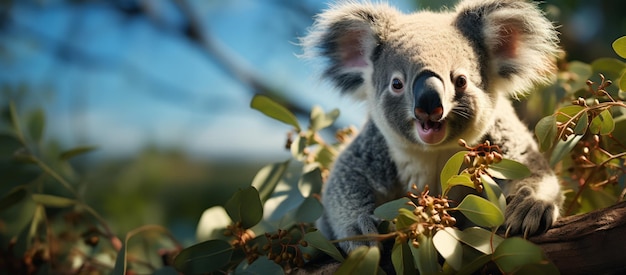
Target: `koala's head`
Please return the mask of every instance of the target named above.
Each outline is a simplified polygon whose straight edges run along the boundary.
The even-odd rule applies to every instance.
[[[472,142],[484,134],[493,119],[494,103],[505,95],[516,95],[526,91],[538,82],[545,81],[554,67],[553,60],[557,52],[557,31],[534,4],[511,0],[462,1],[453,11],[437,13],[424,11],[411,14],[404,14],[385,4],[363,4],[352,2],[335,5],[318,16],[310,34],[302,40],[306,56],[320,56],[326,59],[323,76],[337,86],[342,92],[366,101],[371,117],[388,139],[426,149],[456,144],[460,137]]]

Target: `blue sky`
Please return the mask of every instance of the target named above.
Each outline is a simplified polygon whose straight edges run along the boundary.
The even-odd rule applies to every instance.
[[[2,57],[7,65],[0,69],[0,82],[12,85],[27,84],[35,104],[43,105],[48,115],[48,137],[60,140],[67,148],[85,144],[97,145],[101,155],[131,154],[150,143],[166,148],[177,148],[198,156],[221,157],[279,156],[287,154],[282,149],[288,127],[272,120],[249,108],[252,93],[220,69],[197,48],[175,33],[164,31],[143,17],[128,18],[105,4],[68,5],[61,1],[45,1],[40,5],[16,1],[11,14],[9,31],[0,40],[10,54]],[[287,96],[309,109],[314,105],[321,105],[326,111],[336,107],[342,110],[341,125],[361,124],[365,117],[363,105],[341,97],[327,84],[319,81],[311,63],[296,57],[302,51],[297,45],[297,38],[304,35],[313,20],[280,5],[280,1],[235,0],[231,1],[190,1],[208,33],[220,43],[229,56],[273,86],[289,92]],[[181,19],[169,1],[155,1],[151,4],[155,14],[167,25],[178,25]],[[323,1],[307,1],[305,7],[317,11],[327,6]],[[400,8],[410,9],[410,5],[400,0]],[[63,47],[71,49],[67,54],[58,53]]]

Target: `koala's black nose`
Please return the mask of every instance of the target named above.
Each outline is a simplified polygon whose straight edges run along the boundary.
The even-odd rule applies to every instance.
[[[443,112],[443,108],[440,95],[444,90],[443,83],[439,77],[433,73],[427,72],[419,75],[415,80],[413,85],[414,101],[414,111],[417,119],[421,121],[438,121],[442,118]]]

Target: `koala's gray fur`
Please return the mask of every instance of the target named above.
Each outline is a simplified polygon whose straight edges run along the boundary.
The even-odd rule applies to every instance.
[[[523,180],[504,183],[502,187],[511,200],[507,207],[505,225],[509,233],[529,235],[545,231],[559,215],[559,207],[563,200],[558,181],[538,149],[532,135],[516,115],[509,98],[529,90],[534,85],[548,80],[554,68],[553,62],[559,50],[557,32],[534,3],[511,0],[462,1],[454,10],[439,12],[422,11],[406,15],[385,4],[347,2],[335,4],[318,16],[310,34],[302,39],[306,56],[319,56],[326,60],[323,76],[334,83],[343,93],[365,101],[370,117],[361,132],[337,159],[322,194],[325,212],[318,222],[319,229],[330,239],[339,239],[362,234],[377,233],[377,219],[371,214],[377,205],[404,196],[413,183],[421,190],[428,184],[431,194],[440,194],[439,174],[447,159],[462,149],[457,142],[461,138],[474,145],[489,139],[492,143],[500,145],[505,157],[524,163],[532,172],[532,176]],[[339,244],[346,253],[360,245],[376,245],[376,243],[350,241]]]

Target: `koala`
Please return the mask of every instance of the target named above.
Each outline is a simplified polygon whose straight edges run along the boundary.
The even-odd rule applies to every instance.
[[[549,81],[555,69],[555,58],[559,52],[557,30],[534,3],[514,0],[465,0],[452,9],[439,12],[423,11],[406,14],[384,3],[338,2],[317,16],[309,33],[301,39],[305,56],[324,61],[321,76],[336,86],[341,93],[364,102],[368,112],[368,119],[360,132],[338,157],[322,191],[322,202],[326,209],[316,225],[329,239],[341,239],[357,235],[377,233],[378,220],[372,211],[382,203],[404,196],[414,183],[421,191],[427,185],[431,194],[440,194],[439,174],[448,159],[463,148],[458,145],[458,139],[464,139],[470,146],[488,141],[500,145],[504,157],[524,163],[533,174],[525,179],[500,183],[509,202],[505,212],[505,226],[508,234],[528,236],[546,231],[559,216],[559,209],[563,200],[558,179],[541,153],[532,134],[515,113],[511,99],[523,94],[537,84]],[[347,253],[362,245],[379,245],[372,241],[348,241],[340,243],[340,248]]]

